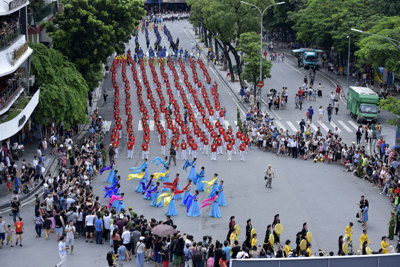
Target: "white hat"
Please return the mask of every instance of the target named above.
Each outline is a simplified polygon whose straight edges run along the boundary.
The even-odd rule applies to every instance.
[[[142,236],[140,237],[140,241],[144,240],[146,238]]]

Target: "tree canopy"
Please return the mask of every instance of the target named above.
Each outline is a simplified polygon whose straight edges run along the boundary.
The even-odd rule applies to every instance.
[[[113,52],[121,53],[125,51],[125,43],[129,41],[144,13],[142,0],[65,0],[64,12],[56,14],[53,20],[45,24],[48,32],[53,41],[54,48],[62,52],[70,61],[74,63],[87,82],[90,89],[95,89],[102,77],[102,65]]]
[[[85,80],[80,73],[70,61],[60,52],[54,49],[50,49],[42,44],[29,44],[33,48],[32,63],[32,74],[35,75],[35,85],[41,87],[40,99],[39,104],[35,111],[33,118],[39,123],[46,124],[50,122],[54,119],[56,124],[63,123],[67,129],[72,125],[83,123],[87,120],[86,115],[87,105],[86,100],[87,94],[89,89]]]
[[[379,37],[373,36],[366,34],[360,34],[362,38],[358,44],[360,49],[355,54],[360,58],[362,63],[371,64],[376,67],[381,66],[386,67],[400,76],[400,48],[390,42],[392,41]],[[394,16],[392,17],[384,17],[375,24],[368,32],[397,40],[400,40],[400,16]],[[400,47],[400,42],[396,44]]]

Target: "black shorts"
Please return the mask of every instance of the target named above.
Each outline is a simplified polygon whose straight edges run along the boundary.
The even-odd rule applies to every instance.
[[[94,231],[94,226],[86,226],[86,232],[93,233]]]
[[[131,242],[127,244],[124,244],[125,248],[126,246],[127,251],[130,251],[131,249]]]

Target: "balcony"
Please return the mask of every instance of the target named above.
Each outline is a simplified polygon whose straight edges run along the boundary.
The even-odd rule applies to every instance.
[[[32,114],[39,102],[40,88],[30,97],[20,97],[17,102],[15,108],[9,110],[7,113],[0,117],[0,126],[2,130],[0,132],[0,141],[8,138],[14,135],[20,131],[28,120]]]
[[[46,21],[52,17],[58,11],[57,2],[51,2],[36,10],[34,8],[33,12],[31,9],[28,15],[28,21],[31,26],[35,27],[40,26],[41,22]]]
[[[0,77],[8,75],[15,72],[21,65],[25,63],[33,51],[28,45],[25,35],[19,35],[10,45],[0,51]]]
[[[7,47],[7,46],[11,45],[14,40],[20,35],[20,25],[18,21],[17,19],[16,21],[9,23],[2,21],[2,25],[4,22],[5,26],[2,26],[0,30],[0,50]]]
[[[18,75],[8,75],[10,76],[5,76],[0,78],[0,115],[1,115],[8,111],[12,105],[19,97],[21,95],[25,88],[21,85],[21,77]]]

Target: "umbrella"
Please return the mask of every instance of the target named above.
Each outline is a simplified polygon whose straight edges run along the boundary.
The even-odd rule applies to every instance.
[[[174,234],[176,231],[172,226],[164,224],[162,224],[155,226],[152,230],[152,234],[162,237],[165,237]]]

